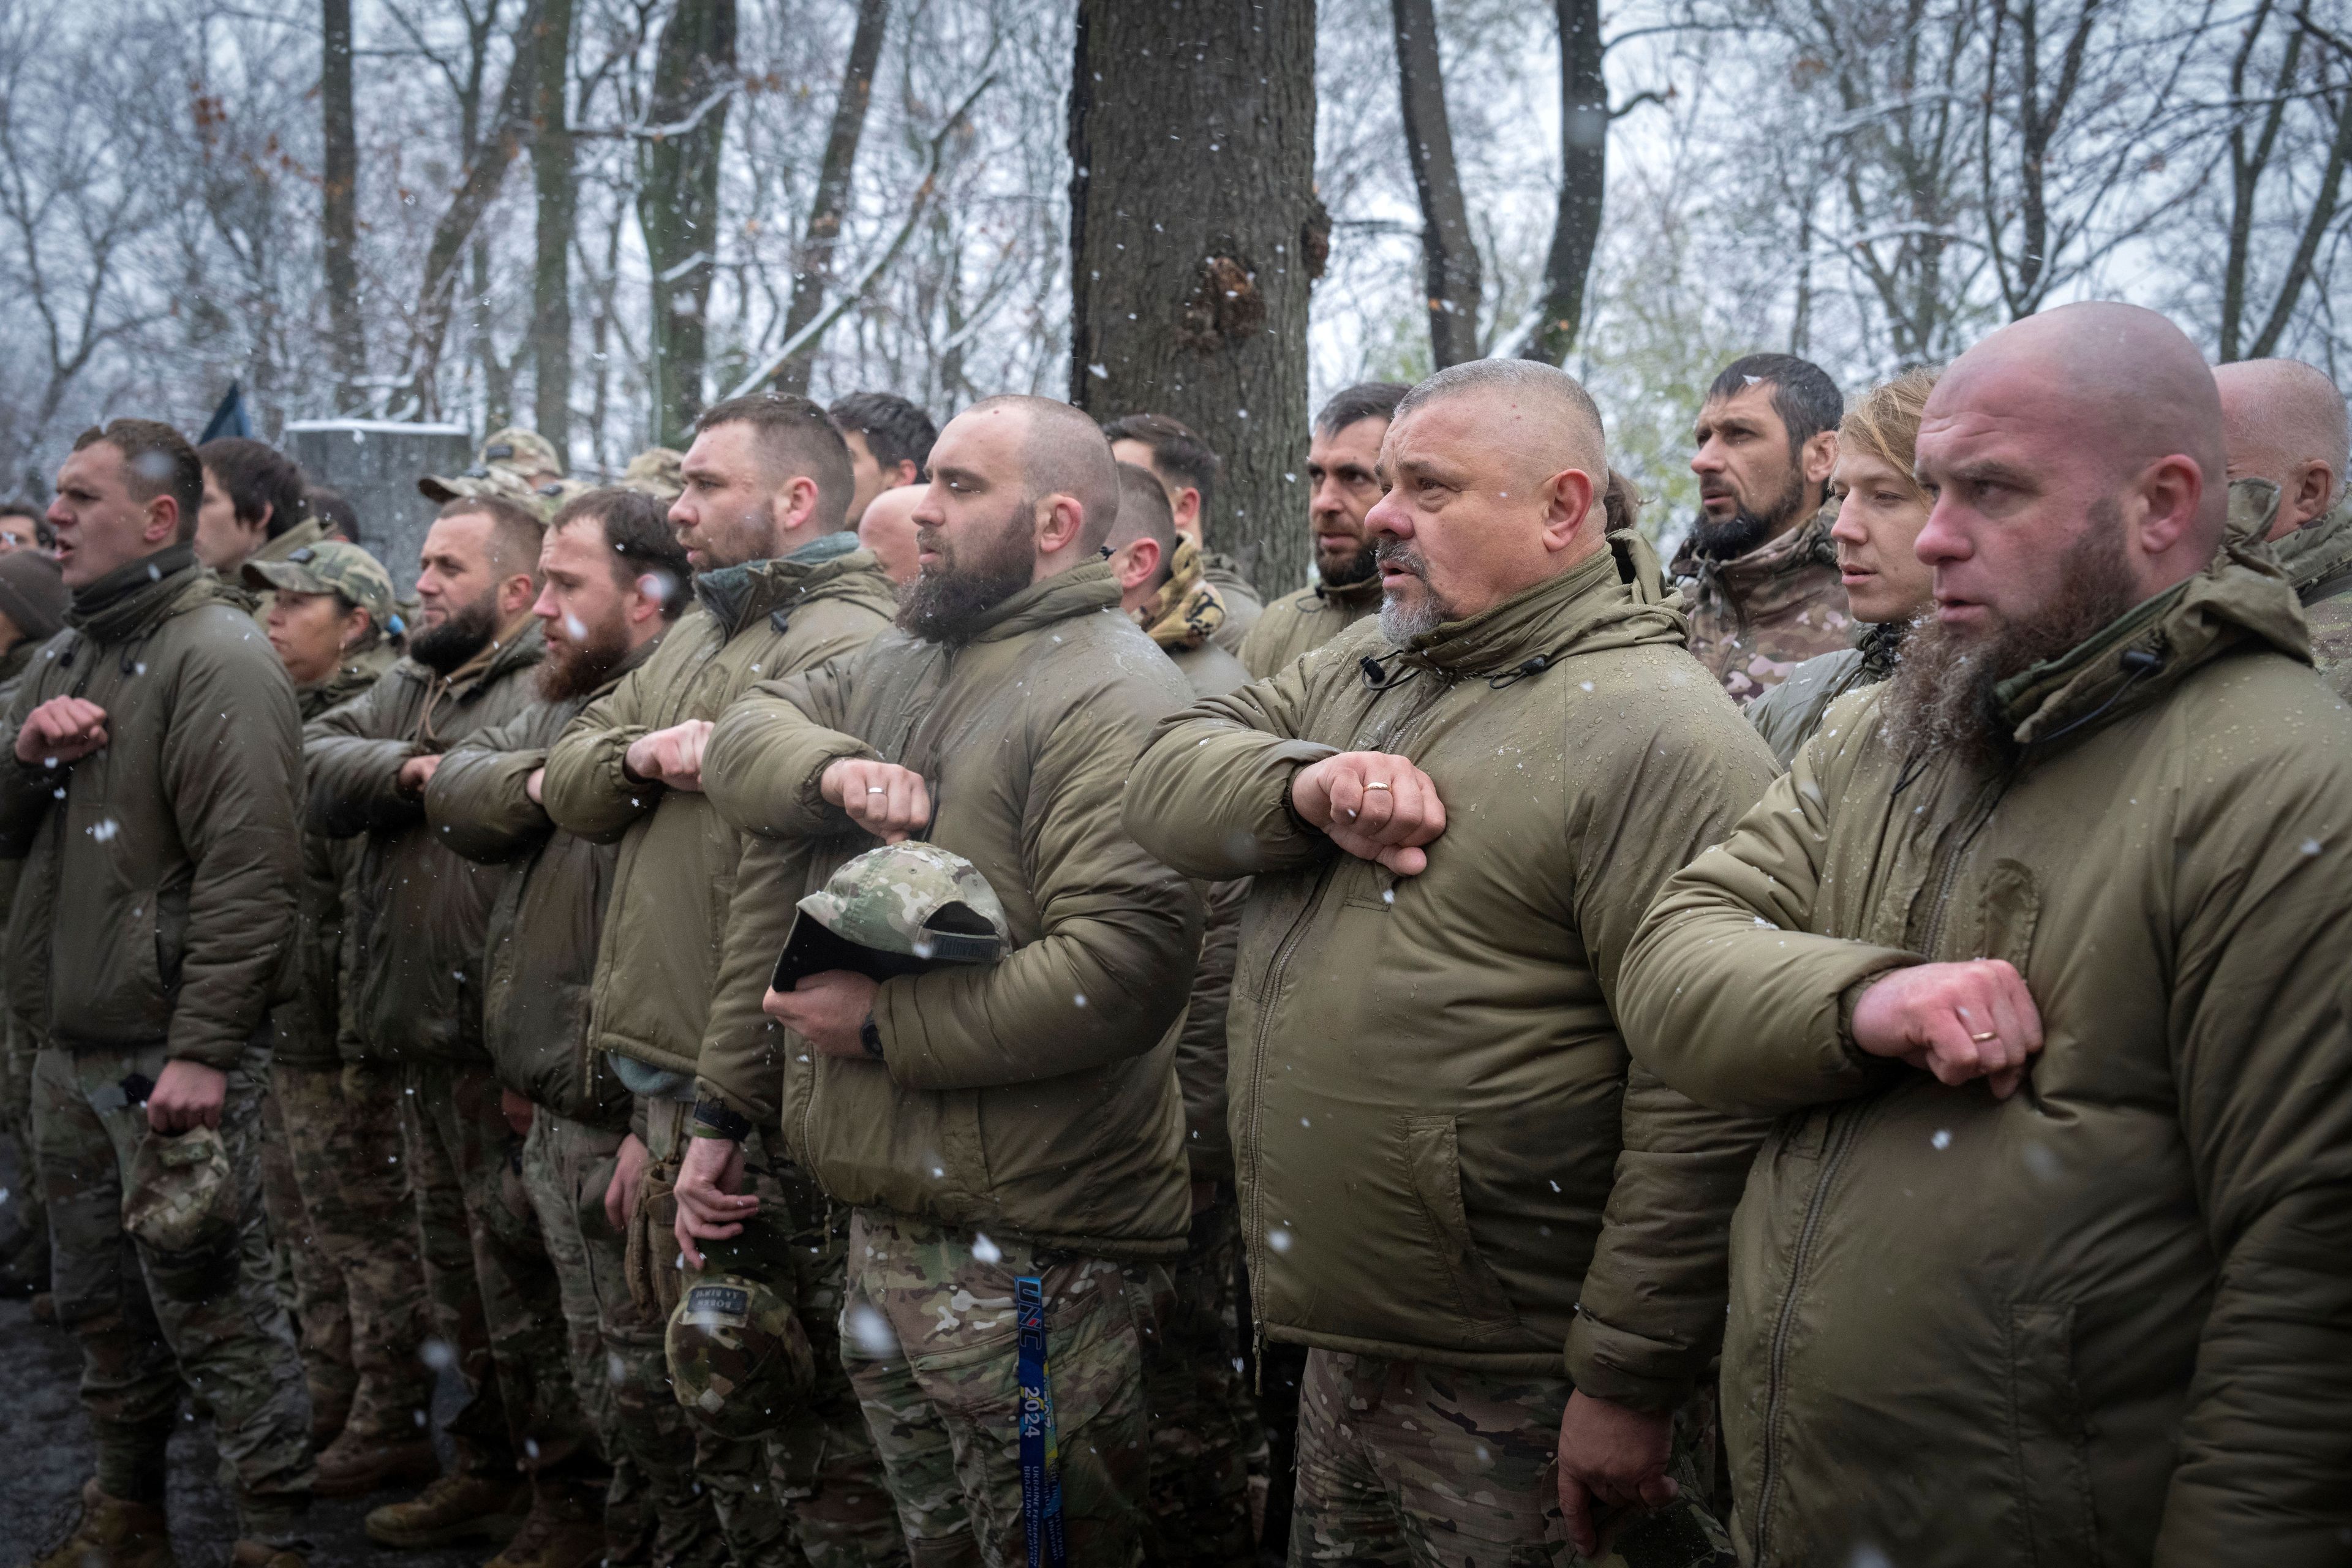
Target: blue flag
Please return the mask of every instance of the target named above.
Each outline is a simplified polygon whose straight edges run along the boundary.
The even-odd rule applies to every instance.
[[[251,437],[253,433],[242,399],[239,384],[233,382],[216,408],[199,439],[198,445],[226,437]]]

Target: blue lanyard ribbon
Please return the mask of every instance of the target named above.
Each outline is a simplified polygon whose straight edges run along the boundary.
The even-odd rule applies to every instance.
[[[1066,1568],[1066,1550],[1058,1467],[1058,1451],[1050,1384],[1043,1285],[1040,1278],[1024,1277],[1016,1279],[1016,1306],[1018,1324],[1019,1437],[1023,1507],[1029,1568]]]

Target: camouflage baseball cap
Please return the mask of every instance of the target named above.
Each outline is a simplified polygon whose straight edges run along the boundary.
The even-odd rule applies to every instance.
[[[656,447],[641,452],[631,459],[617,482],[619,487],[637,491],[663,500],[674,500],[683,493],[682,462],[684,454],[673,448]]]
[[[491,434],[478,455],[478,468],[509,471],[528,481],[545,476],[560,478],[566,472],[566,464],[549,440],[530,429],[510,426]]]
[[[676,1398],[699,1423],[723,1437],[746,1440],[773,1430],[806,1396],[816,1378],[813,1348],[786,1292],[790,1288],[789,1242],[766,1215],[753,1215],[735,1238],[703,1243],[704,1268],[688,1276],[666,1331],[665,1353]]]
[[[151,1131],[142,1136],[133,1159],[121,1215],[125,1228],[145,1245],[166,1254],[187,1254],[215,1246],[236,1230],[240,1207],[237,1185],[224,1142],[216,1130],[201,1126],[173,1137]]]
[[[492,497],[522,505],[546,521],[568,499],[588,488],[575,480],[550,479],[534,483],[507,468],[478,468],[460,476],[427,476],[417,481],[420,492],[440,504],[462,497]]]
[[[362,547],[340,542],[329,541],[298,549],[278,562],[247,561],[241,572],[247,587],[299,594],[339,594],[350,603],[368,611],[378,631],[394,630],[396,592],[386,570]]]
[[[910,840],[862,853],[837,869],[823,889],[801,900],[775,973],[774,988],[789,992],[802,976],[841,968],[882,978],[921,971],[940,963],[993,963],[1013,944],[1003,904],[981,873],[964,858],[928,842]]]

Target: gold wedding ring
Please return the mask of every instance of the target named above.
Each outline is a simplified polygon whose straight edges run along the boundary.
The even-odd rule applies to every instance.
[[[869,795],[879,795],[887,793],[887,786],[866,786],[866,793]]]
[[[1971,1034],[1970,1038],[1972,1042],[1980,1044],[1993,1040],[1998,1037],[1998,1031],[1988,1031]]]
[[[1362,787],[1368,791],[1373,790],[1391,791],[1391,785],[1387,783],[1375,781],[1366,783]]]

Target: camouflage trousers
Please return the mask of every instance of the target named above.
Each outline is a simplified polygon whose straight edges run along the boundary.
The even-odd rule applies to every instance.
[[[122,1224],[126,1177],[148,1128],[144,1105],[125,1086],[159,1078],[167,1059],[161,1045],[133,1051],[42,1049],[32,1079],[35,1151],[50,1199],[56,1300],[59,1323],[77,1333],[83,1352],[82,1398],[92,1423],[100,1489],[116,1498],[160,1504],[164,1498],[168,1442],[177,1424],[184,1391],[213,1414],[224,1481],[236,1498],[242,1534],[267,1541],[296,1539],[310,1500],[309,1408],[290,1325],[271,1290],[257,1145],[268,1051],[250,1045],[228,1080],[220,1129],[240,1188],[242,1220],[229,1240],[192,1253],[165,1253],[127,1235]]]
[[[605,1507],[609,1564],[646,1563],[656,1568],[720,1568],[730,1558],[711,1497],[698,1482],[696,1432],[671,1394],[664,1354],[664,1320],[639,1311],[627,1287],[625,1238],[609,1223],[604,1205],[625,1134],[591,1126],[538,1108],[523,1152],[523,1177],[558,1278],[575,1385],[614,1470]]]
[[[1289,1547],[1290,1563],[1410,1564],[1414,1568],[1555,1568],[1586,1563],[1569,1546],[1558,1498],[1559,1427],[1572,1386],[1567,1379],[1485,1373],[1426,1363],[1352,1354],[1310,1349],[1302,1389],[1296,1498]],[[1708,1494],[1699,1454],[1712,1455],[1711,1402],[1701,1402],[1677,1419],[1673,1469],[1684,1499],[1670,1509],[1606,1527],[1596,1568],[1733,1568],[1728,1538],[1696,1501]]]
[[[37,1281],[46,1275],[45,1266],[49,1247],[47,1218],[32,1133],[32,1079],[37,1052],[21,1039],[22,1030],[8,1024],[4,1060],[0,1060],[0,1126],[14,1141],[17,1152],[17,1182],[16,1189],[0,1195],[0,1260],[15,1273]]]
[[[559,1288],[521,1173],[521,1143],[499,1110],[499,1085],[488,1069],[450,1063],[412,1061],[404,1065],[404,1126],[436,1331],[457,1352],[470,1398],[450,1426],[463,1471],[499,1476],[518,1468],[531,1476],[536,1500],[568,1512],[600,1512],[608,1477],[572,1381]]]
[[[842,1349],[918,1568],[949,1564],[1012,1568],[1027,1561],[1017,1424],[1019,1395],[1015,1279],[1039,1277],[1047,1304],[1048,1359],[1069,1561],[1091,1568],[1124,1568],[1141,1560],[1149,1462],[1139,1304],[1117,1263],[942,1227],[904,1215],[859,1208],[850,1222]]]
[[[261,1171],[264,1204],[275,1256],[283,1265],[278,1295],[292,1315],[308,1385],[315,1432],[322,1445],[339,1432],[353,1404],[359,1377],[353,1361],[348,1293],[311,1215],[297,1173],[298,1158],[289,1126],[332,1110],[340,1094],[340,1068],[303,1068],[273,1060],[269,1070],[270,1087],[261,1100]]]
[[[333,1271],[347,1320],[356,1388],[346,1426],[363,1437],[388,1438],[414,1436],[428,1424],[433,1375],[420,1356],[428,1328],[427,1290],[402,1131],[403,1082],[398,1069],[368,1060],[321,1070],[272,1068],[293,1177],[310,1235]]]
[[[1128,1289],[1150,1308],[1140,1319],[1151,1462],[1145,1558],[1147,1563],[1222,1565],[1248,1563],[1254,1553],[1247,1458],[1256,1442],[1240,1365],[1236,1289],[1241,1247],[1236,1210],[1226,1201],[1194,1214],[1186,1256],[1165,1270],[1146,1265],[1127,1266]]]
[[[832,1215],[821,1193],[787,1162],[773,1161],[765,1142],[756,1135],[746,1149],[747,1191],[760,1197],[765,1209],[792,1215],[794,1308],[814,1354],[816,1381],[808,1401],[780,1427],[758,1441],[722,1437],[676,1405],[657,1331],[653,1353],[660,1377],[659,1394],[688,1420],[697,1436],[695,1474],[714,1498],[735,1568],[889,1568],[908,1563],[907,1546],[858,1400],[838,1351],[839,1323],[848,1229],[846,1218]],[[675,1157],[684,1142],[687,1105],[677,1101],[646,1101],[638,1109],[649,1150],[657,1160]]]

